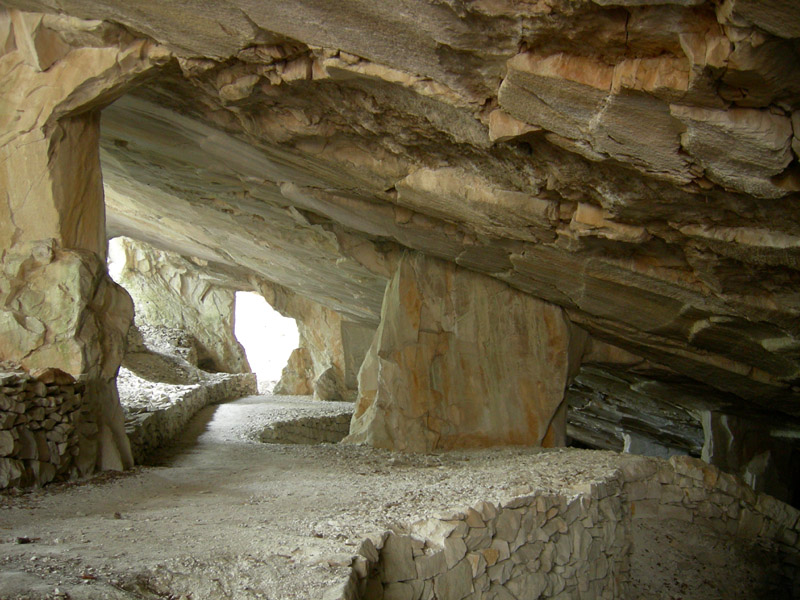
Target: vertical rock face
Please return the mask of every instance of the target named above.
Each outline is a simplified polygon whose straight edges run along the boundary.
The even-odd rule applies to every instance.
[[[275,390],[276,393],[300,395],[313,393],[316,399],[337,401],[354,399],[357,386],[357,374],[374,333],[374,326],[344,320],[340,314],[316,302],[298,295],[278,285],[261,282],[259,290],[273,308],[285,316],[296,319],[299,335],[299,347],[292,355]]]
[[[419,254],[408,254],[402,259],[385,295],[381,323],[359,374],[359,395],[347,442],[367,443],[380,447],[412,451],[509,444],[539,445],[559,436],[555,430],[547,433],[559,411],[572,371],[579,363],[585,337],[571,326],[559,307],[536,300],[495,280]]]
[[[117,237],[113,242],[115,255],[118,250],[121,267],[115,278],[130,293],[134,301],[137,324],[169,327],[179,329],[192,335],[197,343],[198,366],[206,370],[236,373],[250,372],[250,368],[243,349],[234,336],[234,318],[235,290],[222,286],[210,276],[199,271],[196,265],[176,255],[158,250],[143,243]]]
[[[312,382],[313,380],[313,363],[309,352],[307,348],[299,347],[294,349],[289,358],[287,363],[282,372],[280,381],[276,385],[274,389],[274,394],[297,395],[309,395],[313,394]]]
[[[99,152],[99,107],[110,102],[143,73],[165,57],[151,43],[132,40],[121,28],[111,25],[27,13],[0,7],[0,249],[0,361],[20,366],[26,371],[56,368],[78,379],[82,392],[78,398],[79,408],[69,407],[78,436],[73,445],[48,454],[44,476],[35,475],[33,483],[46,481],[57,473],[86,474],[95,469],[122,469],[133,465],[115,381],[123,352],[125,335],[132,319],[132,304],[128,295],[107,277],[105,262],[105,214]],[[34,422],[19,425],[19,439],[30,438]],[[16,456],[21,460],[39,460],[23,449]],[[41,413],[32,401],[22,412]],[[68,431],[58,435],[59,444],[68,444]],[[75,25],[78,42],[64,30]],[[21,484],[30,483],[30,478],[22,477]]]
[[[81,380],[84,391],[81,404],[82,420],[91,425],[83,428],[77,465],[81,473],[88,473],[95,467],[121,469],[133,465],[116,390],[115,377],[124,352],[124,339],[133,315],[133,306],[127,294],[107,277],[104,264],[97,255],[90,252],[58,248],[53,240],[40,243],[20,244],[4,253],[0,273],[0,360],[17,364],[27,371],[50,368],[59,369]]]

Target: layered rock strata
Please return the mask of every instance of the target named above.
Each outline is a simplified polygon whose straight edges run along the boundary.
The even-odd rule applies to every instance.
[[[0,15],[3,186],[9,202],[0,202],[0,242],[54,238],[60,247],[103,254],[98,156],[102,158],[110,235],[127,234],[199,261],[197,267],[242,281],[266,279],[363,325],[378,327],[381,299],[401,253],[409,248],[486,275],[561,308],[591,335],[728,395],[739,412],[772,412],[797,432],[800,337],[797,301],[800,228],[798,221],[798,13],[790,1],[661,2],[593,1],[434,3],[409,0],[401,11],[394,5],[354,0],[343,7],[312,2],[198,2],[163,7],[147,0],[115,2],[6,0]],[[349,380],[333,359],[314,375],[328,371],[322,391]],[[738,429],[721,416],[709,420],[717,440]],[[134,91],[103,110],[103,134],[99,136],[97,111],[138,85]]]
[[[536,300],[498,281],[417,253],[404,256],[386,290],[380,325],[359,374],[359,396],[347,442],[369,444],[385,448],[414,451],[506,444],[547,445],[564,444],[564,393],[580,363],[586,335],[572,326],[559,307]]]

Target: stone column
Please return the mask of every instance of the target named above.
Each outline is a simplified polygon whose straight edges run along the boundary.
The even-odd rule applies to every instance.
[[[80,442],[77,456],[63,456],[73,474],[85,474],[95,469],[121,469],[133,465],[114,380],[122,357],[124,337],[132,318],[132,304],[127,294],[107,277],[105,261],[105,219],[99,151],[99,110],[131,86],[139,75],[167,59],[166,52],[104,24],[0,8],[0,249],[0,362],[29,371],[53,367],[80,379],[83,391],[79,428]],[[91,47],[75,48],[69,43],[76,39]]]
[[[565,428],[563,404],[565,391],[580,362],[586,335],[571,325],[561,309],[516,290],[495,279],[419,254],[407,254],[401,261],[386,290],[379,327],[359,374],[359,395],[347,442],[365,443],[384,448],[411,451],[504,445],[563,445]]]

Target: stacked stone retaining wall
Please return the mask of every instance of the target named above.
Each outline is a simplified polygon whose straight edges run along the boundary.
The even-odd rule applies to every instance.
[[[144,411],[126,416],[126,428],[135,462],[140,463],[147,459],[154,451],[170,442],[183,430],[190,419],[206,406],[250,395],[257,394],[257,383],[255,374],[216,374],[209,380],[198,384],[174,386],[162,386],[172,390],[169,403],[164,407]]]
[[[480,599],[509,600],[626,598],[633,581],[631,556],[645,550],[633,544],[636,520],[665,521],[674,520],[712,529],[733,545],[740,542],[755,544],[769,553],[784,580],[773,583],[791,597],[800,597],[800,511],[764,494],[757,494],[740,480],[694,458],[674,456],[670,461],[632,456],[630,461],[608,480],[575,485],[569,493],[534,494],[513,497],[498,503],[480,502],[464,511],[414,524],[405,532],[390,532],[364,540],[354,561],[350,578],[329,590],[325,600],[475,600]]]
[[[289,420],[279,421],[272,423],[261,432],[258,437],[259,441],[268,443],[305,444],[338,443],[348,435],[352,415],[352,411],[336,415],[307,416]]]
[[[74,380],[69,374],[52,368],[30,374],[23,371],[0,372],[0,488],[43,485],[55,479],[65,479],[91,469],[92,465],[80,465],[78,459],[82,442],[97,434],[97,428],[89,413],[81,409],[83,384]]]

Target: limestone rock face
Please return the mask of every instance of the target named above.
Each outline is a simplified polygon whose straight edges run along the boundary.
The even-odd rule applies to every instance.
[[[133,240],[118,238],[112,241],[113,247],[112,257],[120,262],[114,275],[116,281],[130,293],[135,305],[136,324],[177,329],[192,335],[196,344],[198,366],[205,370],[236,373],[243,373],[251,371],[244,350],[233,334],[235,290],[228,287],[223,287],[222,283],[200,273],[196,266],[179,256],[158,250]]]
[[[537,300],[492,279],[416,253],[404,256],[388,286],[382,312],[381,324],[359,374],[359,397],[347,441],[395,449],[413,451],[508,444],[542,445],[561,404],[572,373],[579,362],[585,337],[570,325],[561,308]]]
[[[374,334],[374,326],[345,320],[341,315],[327,307],[279,286],[261,281],[257,287],[273,308],[285,316],[295,319],[298,327],[300,347],[293,353],[279,383],[276,387],[276,393],[304,395],[313,393],[317,400],[353,400],[357,389],[357,374]]]
[[[38,243],[19,244],[15,249],[4,253],[0,275],[0,360],[15,363],[27,371],[55,368],[81,380],[83,387],[81,406],[92,429],[81,441],[77,464],[81,473],[88,473],[95,467],[121,469],[133,465],[114,379],[124,352],[125,337],[133,316],[133,306],[129,296],[106,275],[105,266],[96,255],[88,251],[66,250],[57,247],[52,239]]]
[[[291,354],[286,365],[283,370],[279,381],[273,390],[275,394],[284,395],[310,395],[314,393],[312,383],[314,375],[313,364],[310,354],[307,348],[296,348]]]

